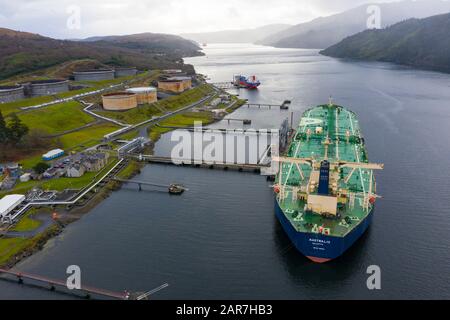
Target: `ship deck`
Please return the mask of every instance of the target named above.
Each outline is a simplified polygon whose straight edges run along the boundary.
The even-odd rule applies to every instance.
[[[375,193],[375,184],[372,170],[357,169],[350,175],[352,168],[343,168],[338,179],[338,189],[344,190],[353,195],[351,201],[352,205],[338,208],[338,217],[327,218],[318,214],[305,212],[306,202],[298,199],[296,193],[299,187],[308,187],[309,180],[312,170],[311,166],[306,164],[295,165],[291,163],[282,163],[280,174],[277,178],[281,185],[286,185],[282,201],[278,195],[278,201],[286,216],[297,231],[317,233],[319,228],[326,230],[328,235],[341,237],[345,236],[367,217],[372,208],[370,203],[368,210],[364,208],[364,194],[368,194],[369,190]],[[304,113],[295,136],[290,146],[287,157],[298,158],[310,158],[318,161],[327,160],[332,163],[340,161],[362,163],[368,163],[367,153],[356,115],[352,112],[342,107],[325,105],[312,108]],[[324,131],[318,134],[316,130],[319,126]],[[344,180],[349,175],[348,181]]]

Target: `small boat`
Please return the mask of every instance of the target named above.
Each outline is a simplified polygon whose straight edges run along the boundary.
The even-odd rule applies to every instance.
[[[185,190],[184,186],[177,184],[171,184],[168,190],[170,194],[179,195],[183,194]]]
[[[289,109],[291,102],[290,100],[285,100],[280,107],[280,109],[285,110]]]

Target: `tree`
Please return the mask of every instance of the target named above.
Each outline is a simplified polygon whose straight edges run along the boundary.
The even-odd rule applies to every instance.
[[[3,116],[1,110],[0,112],[0,144],[3,143],[5,143],[7,141],[9,134],[8,130],[9,131],[7,127]]]
[[[14,112],[10,117],[10,119],[8,125],[9,132],[8,137],[10,142],[15,143],[19,143],[25,135],[29,132],[29,128],[24,124],[22,122],[19,118]]]
[[[34,171],[38,174],[43,174],[46,170],[50,168],[50,167],[47,163],[43,162],[38,162],[33,168]]]

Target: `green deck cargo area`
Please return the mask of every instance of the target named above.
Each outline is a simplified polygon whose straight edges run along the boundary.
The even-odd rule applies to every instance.
[[[364,139],[361,134],[359,123],[355,114],[343,107],[331,103],[307,110],[303,115],[298,128],[293,137],[287,154],[279,159],[280,163],[280,170],[276,179],[275,190],[278,194],[276,199],[286,216],[297,231],[304,232],[319,233],[332,236],[343,237],[356,227],[371,212],[376,197],[376,185],[373,173],[373,169],[382,169],[382,165],[369,164]],[[321,164],[325,159],[330,163],[330,178],[329,193],[325,198],[318,193],[319,176]],[[319,212],[311,208],[318,208]]]

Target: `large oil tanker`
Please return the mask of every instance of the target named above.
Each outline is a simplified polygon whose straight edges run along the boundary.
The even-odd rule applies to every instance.
[[[315,107],[306,111],[303,115],[298,128],[294,133],[286,155],[272,159],[279,162],[279,171],[276,177],[274,189],[276,195],[275,208],[276,214],[283,228],[297,249],[314,262],[323,263],[339,257],[361,237],[371,223],[377,198],[374,171],[384,169],[382,164],[369,163],[365,142],[362,136],[356,114],[341,106],[336,105],[330,100],[329,104]]]

